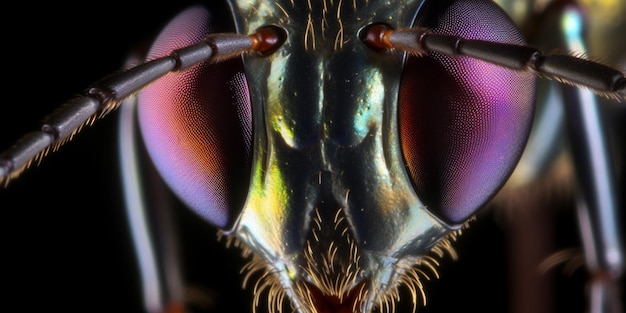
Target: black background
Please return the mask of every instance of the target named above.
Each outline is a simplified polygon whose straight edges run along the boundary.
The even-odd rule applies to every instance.
[[[141,300],[133,253],[126,225],[120,192],[115,135],[116,113],[81,133],[71,142],[0,191],[0,260],[0,302],[2,306],[28,311],[58,309],[67,312],[142,312]],[[162,4],[134,1],[35,5],[28,2],[16,2],[11,10],[3,9],[2,30],[2,103],[0,107],[0,150],[6,148],[23,133],[37,128],[39,121],[56,107],[101,77],[119,69],[129,51],[137,42],[151,38],[171,17],[191,3],[183,0]],[[442,259],[441,279],[427,283],[429,305],[419,312],[450,312],[457,310],[507,311],[512,281],[507,276],[511,269],[507,255],[510,245],[506,236],[508,227],[503,216],[487,209],[460,239],[457,246],[460,260],[455,262],[447,258]],[[250,292],[241,292],[240,258],[237,249],[225,249],[215,241],[216,230],[182,208],[178,213],[183,233],[188,282],[217,296],[217,305],[211,312],[251,312]],[[584,271],[578,270],[574,275],[565,277],[557,271],[557,293],[553,295],[559,311],[584,312]],[[575,230],[573,210],[566,206],[547,214],[555,219],[555,249],[577,245],[579,241]]]

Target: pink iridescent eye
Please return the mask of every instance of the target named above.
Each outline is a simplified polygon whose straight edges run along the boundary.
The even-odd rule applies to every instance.
[[[239,212],[230,212],[231,208],[241,208],[245,199],[250,168],[252,122],[250,102],[242,64],[240,58],[215,64],[202,63],[188,70],[178,73],[172,73],[151,85],[139,94],[138,106],[141,132],[152,160],[170,188],[194,211],[216,226],[223,228],[230,225]],[[148,55],[148,60],[169,54],[172,50],[199,42],[208,34],[226,29],[214,29],[209,12],[201,7],[194,7],[183,12],[170,22],[154,43]]]
[[[535,80],[532,73],[516,72],[464,56],[454,58],[431,52],[427,57],[409,57],[404,68],[399,99],[399,120],[402,150],[417,193],[429,210],[451,224],[461,223],[487,202],[505,182],[515,166],[527,140],[533,114]],[[440,1],[430,1],[419,13],[414,26],[428,27],[434,32],[457,36],[466,39],[475,39],[523,45],[523,40],[516,26],[500,8],[488,1],[457,1],[451,4]]]

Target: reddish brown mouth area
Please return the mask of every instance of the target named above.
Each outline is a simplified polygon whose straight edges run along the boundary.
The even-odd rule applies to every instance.
[[[313,285],[308,283],[307,284],[312,299],[313,305],[316,309],[318,313],[361,313],[361,308],[362,292],[364,289],[365,282],[363,281],[357,285],[342,296],[324,294],[320,289]]]

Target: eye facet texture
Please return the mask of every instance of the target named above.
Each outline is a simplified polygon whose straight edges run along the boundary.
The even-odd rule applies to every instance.
[[[401,144],[409,172],[418,194],[429,210],[448,222],[454,224],[462,223],[489,200],[505,182],[516,165],[526,143],[533,116],[535,79],[532,73],[516,72],[467,57],[451,57],[436,53],[423,57],[409,57],[406,62],[401,84],[399,100],[399,121]],[[434,32],[457,36],[466,39],[474,39],[524,45],[524,41],[515,25],[503,11],[490,1],[474,0],[452,1],[430,1],[420,10],[414,26],[431,28]]]
[[[138,105],[140,129],[152,160],[166,182],[179,198],[197,213],[213,224],[221,228],[231,225],[238,212],[231,212],[233,208],[241,208],[245,199],[249,175],[252,131],[252,120],[249,96],[241,61],[236,59],[215,64],[203,63],[183,72],[170,74],[146,88],[138,95]],[[156,40],[149,53],[148,59],[165,56],[175,49],[199,42],[209,33],[215,32],[210,13],[202,7],[193,7],[183,12],[170,22]]]

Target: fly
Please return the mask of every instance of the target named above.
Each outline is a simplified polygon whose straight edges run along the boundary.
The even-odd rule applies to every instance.
[[[280,88],[292,84],[293,93],[284,92],[293,98],[275,105],[271,102],[272,98],[262,99],[263,95],[268,90],[260,84],[252,84],[252,103],[268,103],[267,108],[258,107],[252,110],[257,112],[265,110],[268,117],[264,125],[272,130],[267,137],[259,137],[250,144],[271,147],[266,152],[262,149],[255,152],[250,162],[267,165],[258,165],[264,172],[252,175],[251,181],[258,180],[262,192],[250,194],[243,214],[237,222],[238,227],[234,238],[250,248],[263,259],[272,261],[285,262],[285,268],[281,269],[285,277],[279,276],[278,281],[268,283],[269,288],[278,285],[287,290],[285,297],[292,299],[291,306],[304,311],[313,304],[302,295],[298,296],[288,293],[299,288],[305,288],[325,300],[329,293],[333,297],[349,299],[351,308],[366,311],[382,305],[392,305],[394,295],[380,287],[394,283],[384,283],[395,275],[401,275],[395,270],[406,268],[402,265],[388,273],[380,272],[381,277],[364,279],[363,273],[372,272],[374,268],[385,268],[388,263],[398,265],[397,260],[405,256],[422,255],[421,249],[434,246],[435,242],[421,246],[420,242],[439,235],[452,224],[459,225],[473,212],[437,204],[440,199],[429,190],[428,178],[415,180],[421,170],[420,159],[412,159],[411,146],[429,138],[411,137],[411,125],[420,125],[419,121],[411,120],[406,121],[400,120],[400,126],[394,124],[393,119],[385,119],[384,115],[394,113],[393,104],[384,93],[397,89],[385,81],[394,68],[399,69],[399,63],[376,67],[384,69],[382,74],[376,71],[360,71],[365,68],[364,64],[354,64],[355,71],[347,71],[351,76],[341,77],[335,70],[342,66],[351,66],[351,57],[332,59],[325,59],[324,48],[331,47],[339,52],[357,47],[367,55],[374,55],[381,52],[374,51],[370,52],[365,45],[353,46],[356,36],[366,29],[361,27],[352,28],[342,25],[343,19],[329,22],[324,28],[322,24],[305,25],[302,36],[293,35],[296,31],[286,26],[288,36],[287,45],[292,44],[295,53],[289,54],[280,51],[266,58],[285,58],[285,61],[273,61],[272,66],[289,66],[290,61],[285,57],[293,55],[312,66],[304,66],[300,72],[313,74],[309,75],[295,76],[291,79],[287,76],[282,79],[283,85],[271,85]],[[424,206],[411,195],[409,186],[423,188],[421,193],[434,198],[424,200],[433,206],[445,208],[431,216],[432,212],[426,215],[408,215],[412,227],[432,218],[433,222],[426,222],[418,232],[426,236],[413,238],[407,233],[402,233],[403,226],[396,230],[391,228],[382,232],[386,237],[379,237],[374,233],[359,230],[360,225],[378,222],[378,218],[372,217],[384,206],[378,205],[380,194],[373,193],[371,202],[365,199],[370,196],[366,191],[383,186],[390,191],[406,190],[407,197],[391,198],[400,201],[387,208],[418,207]],[[379,101],[384,104],[383,109],[378,105],[364,105],[353,109],[347,106],[345,111],[338,107],[326,105],[335,101],[343,103],[342,97],[354,97],[358,92],[337,93],[358,86],[359,81],[366,85],[374,82],[374,88],[361,88],[373,93],[364,101]],[[295,224],[282,224],[279,228],[285,230],[282,239],[269,240],[260,238],[276,236],[270,231],[275,228],[270,224],[269,228],[265,229],[259,227],[258,221],[266,221],[272,217],[265,208],[257,207],[269,202],[285,220],[300,221]],[[295,4],[290,8],[284,5],[274,11],[262,6],[256,8],[266,10],[264,14],[259,15],[264,22],[257,25],[287,25],[285,16],[293,17],[302,12]],[[316,273],[317,264],[332,258],[331,254],[341,261],[337,264],[353,270],[330,275],[333,281],[342,281],[347,278],[346,283],[333,284],[325,289],[319,287],[329,277],[324,278],[327,273]],[[308,160],[314,159],[325,160],[319,163],[313,162],[300,177],[284,171],[287,164],[294,166],[307,162],[293,152],[308,151],[304,156]],[[283,111],[282,103],[295,103],[296,97],[306,103],[310,102],[314,105],[307,105],[292,111]],[[304,211],[290,211],[278,208],[291,206],[296,202],[301,203],[303,199],[309,199],[310,203],[305,203],[308,208]],[[363,153],[368,156],[361,165],[369,171],[352,169],[346,160],[358,160]],[[409,132],[409,137],[400,139],[397,134],[376,133],[381,129],[400,129]],[[347,243],[347,247],[341,247],[339,251],[344,251],[345,255],[332,253],[334,245],[331,243],[338,238]],[[397,242],[397,246],[391,245],[396,250],[387,255],[379,253],[384,243]],[[316,255],[307,256],[303,251],[325,250],[330,254],[322,260]],[[289,279],[300,276],[306,277],[304,285],[290,285]],[[426,263],[425,268],[435,267],[427,258],[406,265],[407,270],[420,262]],[[280,75],[272,77],[274,69],[269,67],[267,77],[262,70],[257,73],[261,78],[268,77],[280,80]],[[234,220],[220,221],[208,216],[211,222],[224,228]],[[254,69],[260,69],[265,67],[263,59],[251,60]],[[300,252],[302,259],[290,265],[285,261],[292,255],[297,256]],[[319,187],[317,191],[301,198],[296,193]],[[400,106],[399,111],[409,112],[410,116],[418,116],[411,107]],[[367,181],[368,177],[360,178],[360,175],[372,174],[369,170],[375,171],[372,177],[379,179],[372,182]],[[256,27],[255,21],[248,26],[238,26],[243,28],[250,27],[242,33],[251,33]],[[324,9],[310,8],[311,12],[320,9],[312,16],[317,17],[325,15]],[[297,236],[298,223],[304,223],[304,233],[301,237]],[[408,159],[408,177],[402,165],[401,159]],[[508,170],[504,170],[502,176],[495,185],[502,184]],[[378,292],[390,295],[392,300],[373,294]],[[418,290],[418,283],[410,282],[409,289]],[[275,189],[278,182],[287,184],[285,189]],[[513,148],[516,152],[506,152],[505,155],[521,153],[520,147]],[[392,217],[398,214],[390,211],[379,214]],[[312,54],[308,57],[307,51],[322,51],[319,56]],[[318,89],[298,89],[304,86],[316,85]],[[394,151],[400,141],[404,145],[401,151]],[[254,13],[242,13],[240,17],[246,15],[245,19],[253,17]],[[400,218],[391,224],[401,225],[405,218]],[[261,133],[257,119],[254,133]],[[412,296],[416,298],[421,297],[420,291],[414,291]],[[281,245],[287,243],[291,245],[288,249],[283,251]],[[433,159],[432,155],[419,155],[420,158]],[[305,284],[316,284],[318,289],[311,289]],[[422,64],[420,68],[436,66],[435,64]],[[438,219],[446,220],[443,226],[438,226]],[[294,43],[301,39],[307,44],[299,45]],[[330,87],[321,95],[315,92]],[[369,213],[359,216],[358,209]],[[516,141],[523,141],[524,133],[516,134],[522,137]],[[528,120],[528,113],[516,113],[516,117],[525,114]],[[327,231],[329,226],[340,232]],[[306,14],[296,19],[307,20]],[[462,198],[466,195],[462,193],[453,195]],[[281,197],[270,196],[273,193],[280,193]],[[340,124],[347,117],[350,123]],[[272,259],[278,250],[279,259]],[[416,82],[417,89],[422,86],[421,82]],[[375,84],[379,84],[384,87],[378,90]],[[263,186],[268,181],[271,189]],[[352,171],[349,176],[345,174],[345,170]],[[424,17],[424,23],[429,24],[428,18]],[[265,157],[256,153],[269,153]],[[414,276],[422,275],[422,272],[415,272]],[[406,16],[402,19],[411,20],[411,16]],[[288,192],[295,193],[288,197],[285,197]],[[487,201],[478,199],[478,204]],[[494,166],[477,164],[489,168]],[[386,170],[375,172],[387,166]],[[335,13],[340,15],[338,6]],[[341,85],[348,81],[351,85]],[[234,234],[226,230],[226,235]],[[298,252],[288,252],[295,248]],[[424,276],[434,275],[434,271]],[[343,7],[342,12],[349,15]],[[337,45],[338,41],[346,46]],[[477,176],[478,181],[485,179]],[[230,202],[244,201],[235,199]],[[401,40],[400,45],[407,43]],[[374,168],[369,164],[377,164]],[[349,125],[354,129],[345,128]],[[329,100],[332,96],[338,98]],[[353,118],[361,115],[363,118]],[[413,300],[414,305],[419,301]]]

